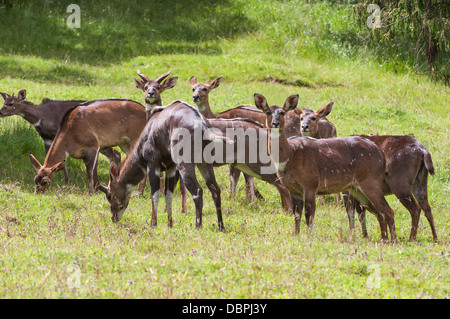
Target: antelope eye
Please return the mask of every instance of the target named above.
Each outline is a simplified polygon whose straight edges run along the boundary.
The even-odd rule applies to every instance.
[[[15,104],[11,103],[10,102],[9,106],[13,106]]]
[[[316,117],[312,117],[312,120],[315,121],[316,119]]]
[[[285,111],[283,111],[279,113],[281,114],[279,115],[285,115]]]
[[[193,93],[195,90],[195,88],[192,88]]]
[[[203,88],[202,91],[206,92],[208,90],[205,88]]]

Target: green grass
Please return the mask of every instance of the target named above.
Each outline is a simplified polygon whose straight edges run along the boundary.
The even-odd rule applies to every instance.
[[[222,74],[222,84],[210,94],[210,102],[215,113],[240,104],[251,104],[254,92],[265,94],[270,104],[282,104],[289,94],[299,93],[301,106],[316,109],[333,100],[335,104],[329,119],[336,125],[339,137],[357,134],[413,134],[432,154],[437,175],[429,177],[429,197],[440,241],[433,244],[429,225],[422,215],[416,244],[408,242],[411,220],[408,212],[393,195],[386,198],[395,212],[399,244],[381,244],[379,226],[372,214],[368,218],[369,239],[362,239],[359,228],[350,232],[344,208],[333,205],[331,196],[318,201],[314,233],[309,235],[303,221],[300,236],[293,236],[293,217],[282,211],[276,189],[261,181],[255,182],[265,200],[250,206],[245,197],[242,177],[236,201],[229,200],[228,167],[216,168],[216,176],[221,187],[226,232],[218,233],[215,209],[209,193],[204,187],[204,224],[201,230],[195,229],[194,203],[189,198],[187,215],[180,214],[181,199],[177,191],[175,198],[174,227],[169,230],[161,199],[157,229],[151,229],[149,191],[132,199],[123,219],[117,224],[111,223],[108,204],[103,194],[88,195],[85,168],[80,160],[68,159],[72,185],[64,186],[62,173],[56,175],[49,192],[43,196],[33,195],[35,169],[29,163],[27,154],[31,151],[42,162],[45,157],[43,143],[33,128],[20,117],[0,118],[0,298],[384,298],[448,298],[450,293],[449,271],[450,195],[449,91],[447,87],[404,70],[394,72],[354,44],[358,26],[351,24],[348,7],[320,1],[311,3],[276,1],[222,1],[150,2],[144,9],[139,2],[79,2],[82,12],[81,28],[73,31],[65,26],[67,1],[28,3],[10,10],[0,9],[0,92],[16,93],[27,88],[27,99],[36,103],[44,97],[63,99],[129,98],[142,102],[142,93],[135,88],[132,78],[138,69],[153,78],[169,70],[179,78],[176,88],[162,93],[163,104],[178,99],[191,101],[190,76],[195,75],[202,83]],[[101,157],[98,177],[107,184],[108,169],[106,160]],[[380,288],[368,285],[377,273],[380,277]],[[80,288],[69,288],[73,278],[80,278]],[[269,79],[285,81],[296,85],[282,85]],[[28,18],[29,27],[19,22]]]

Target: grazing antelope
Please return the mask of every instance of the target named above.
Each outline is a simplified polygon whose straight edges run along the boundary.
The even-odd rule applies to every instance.
[[[190,79],[190,83],[192,87],[193,95],[193,102],[195,103],[202,114],[209,119],[217,118],[220,119],[247,118],[265,125],[265,114],[255,107],[251,105],[243,105],[215,114],[212,110],[209,103],[209,94],[211,91],[219,86],[222,77],[220,76],[212,80],[208,83],[198,83],[197,78],[193,75]],[[262,199],[263,197],[256,188],[254,184],[254,177],[244,173],[244,176],[246,184],[246,192],[253,202],[256,198]],[[287,117],[290,129],[287,136],[300,135],[299,124],[299,117],[294,115],[295,113],[299,114],[300,110],[296,109],[295,112]],[[235,197],[237,183],[241,172],[236,166],[230,166],[231,194],[231,198]]]
[[[101,99],[87,102],[76,107],[67,113],[63,119],[59,130],[48,152],[43,165],[30,153],[28,158],[38,173],[35,177],[35,191],[40,194],[47,190],[55,173],[64,168],[66,157],[70,156],[77,159],[83,159],[86,166],[89,183],[89,193],[93,192],[98,182],[97,173],[97,166],[93,164],[98,147],[104,151],[110,150],[115,152],[109,156],[111,163],[120,163],[120,153],[110,147],[119,146],[125,153],[137,141],[147,121],[145,107],[137,102],[125,99]],[[113,155],[119,154],[119,158]]]
[[[314,139],[307,137],[293,137],[288,139],[284,133],[285,123],[285,114],[297,107],[299,95],[293,95],[288,97],[283,106],[269,106],[265,97],[255,92],[254,99],[257,107],[267,114],[266,123],[269,135],[269,149],[271,156],[277,167],[279,177],[286,188],[290,191],[295,219],[295,233],[298,234],[300,230],[300,222],[303,206],[305,207],[306,225],[312,230],[316,207],[315,198],[317,194],[322,195],[348,191],[372,212],[377,218],[380,224],[382,241],[387,240],[387,225],[389,228],[392,242],[396,242],[396,234],[394,218],[394,213],[384,198],[382,188],[385,175],[385,161],[383,153],[373,142],[358,136],[326,139]]]
[[[131,191],[147,173],[151,189],[152,207],[151,227],[156,227],[158,203],[161,191],[160,186],[160,171],[166,171],[165,196],[169,227],[173,227],[172,216],[172,205],[173,193],[178,176],[182,178],[187,188],[192,195],[196,210],[196,227],[200,228],[202,224],[203,192],[196,178],[195,167],[199,169],[212,195],[216,208],[219,230],[224,230],[221,209],[220,189],[215,179],[213,166],[202,159],[198,162],[192,161],[177,161],[178,155],[174,150],[180,142],[179,130],[183,130],[188,133],[186,139],[182,138],[183,145],[187,146],[186,154],[192,159],[196,156],[195,152],[196,148],[195,143],[199,145],[201,151],[213,140],[226,141],[225,137],[214,134],[208,130],[208,120],[203,118],[197,109],[181,101],[176,101],[163,108],[156,109],[149,120],[140,138],[119,168],[111,164],[109,186],[98,185],[98,189],[104,192],[111,206],[111,215],[113,223],[119,221],[128,205]],[[197,130],[201,134],[200,139],[195,140]]]
[[[410,136],[380,135],[359,135],[373,142],[384,152],[386,160],[386,169],[388,173],[384,180],[383,191],[385,195],[394,194],[408,210],[412,219],[412,225],[410,235],[410,241],[415,241],[417,232],[421,209],[423,210],[430,225],[434,242],[438,241],[434,220],[428,200],[427,184],[428,174],[434,175],[435,174],[430,152],[420,143],[414,138]],[[344,194],[344,199],[346,202],[346,206],[351,228],[354,228],[354,212],[356,208],[362,226],[363,236],[367,237],[367,232],[365,220],[365,210],[354,197],[348,194]]]
[[[40,105],[36,105],[26,100],[26,90],[24,89],[19,91],[17,98],[15,96],[0,92],[4,100],[4,104],[0,111],[0,117],[5,117],[15,115],[21,116],[33,126],[41,137],[43,139],[46,153],[48,153],[49,148],[55,137],[63,117],[67,111],[84,102],[80,100],[57,100],[43,99]],[[64,166],[65,182],[69,184],[69,176],[66,168]]]

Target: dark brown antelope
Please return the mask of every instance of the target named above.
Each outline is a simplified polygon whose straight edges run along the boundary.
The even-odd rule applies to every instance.
[[[155,110],[162,106],[161,93],[166,90],[173,88],[177,84],[178,77],[175,76],[167,78],[170,75],[171,71],[169,71],[161,75],[154,80],[150,80],[149,77],[144,74],[138,70],[137,72],[141,79],[133,78],[135,83],[136,87],[144,92],[144,97],[147,113],[147,118],[150,118]],[[182,198],[182,213],[186,213],[187,191],[182,180],[180,178],[180,190]],[[164,188],[164,177],[161,171],[160,181],[161,185],[161,189]]]
[[[83,159],[86,166],[89,183],[89,192],[93,192],[98,182],[96,166],[94,166],[94,161],[98,147],[102,150],[114,150],[110,147],[119,146],[125,153],[137,141],[147,121],[145,107],[137,102],[125,99],[104,99],[86,102],[69,111],[63,119],[59,130],[48,152],[43,165],[30,153],[29,156],[31,163],[37,171],[35,178],[35,188],[37,193],[42,193],[47,190],[55,173],[64,167],[65,158],[69,156],[78,159]],[[111,163],[120,163],[120,159],[111,154],[110,159]]]
[[[208,83],[198,83],[197,78],[193,75],[190,79],[190,83],[192,87],[193,95],[193,102],[195,103],[202,114],[209,119],[215,118],[222,119],[247,118],[265,125],[265,114],[252,105],[243,105],[233,108],[227,110],[217,114],[212,111],[209,102],[209,94],[211,91],[219,86],[222,77],[220,76],[212,80]],[[262,199],[263,197],[254,185],[254,177],[244,173],[247,195],[253,201],[257,198]],[[296,109],[287,119],[289,126],[288,136],[298,135],[300,134],[299,123],[299,117],[295,114],[299,114],[300,110]],[[230,166],[231,194],[231,199],[235,197],[237,183],[239,179],[241,171],[235,166]]]
[[[307,137],[293,137],[288,139],[284,133],[285,123],[285,114],[297,107],[299,95],[293,95],[288,97],[283,106],[269,106],[265,97],[259,94],[254,94],[255,105],[267,114],[266,124],[269,134],[269,148],[272,160],[277,164],[278,174],[286,188],[290,191],[295,219],[295,233],[298,234],[300,230],[300,220],[304,205],[305,211],[306,223],[311,231],[312,230],[316,207],[315,200],[316,195],[324,195],[348,191],[373,213],[377,218],[380,224],[382,241],[386,241],[388,236],[387,225],[389,228],[392,242],[396,242],[396,234],[394,218],[394,213],[384,198],[382,188],[385,175],[385,160],[383,154],[376,144],[364,138],[355,136],[349,137],[325,139],[314,139]]]
[[[161,192],[160,185],[160,171],[166,171],[165,196],[169,227],[173,227],[172,216],[172,201],[174,188],[179,174],[185,183],[186,187],[192,195],[196,211],[196,227],[200,228],[202,224],[203,192],[196,178],[195,167],[199,169],[212,195],[216,208],[219,230],[223,230],[223,223],[221,209],[220,189],[215,179],[213,168],[211,164],[204,162],[201,154],[203,150],[211,141],[218,140],[222,143],[227,140],[222,136],[216,135],[208,130],[208,120],[203,118],[197,109],[181,101],[177,101],[163,108],[156,109],[149,120],[140,138],[120,167],[111,164],[109,186],[98,185],[98,189],[104,191],[111,206],[111,215],[113,222],[119,221],[128,205],[130,199],[131,191],[147,173],[151,189],[152,209],[151,226],[156,228],[158,203]],[[180,143],[184,145],[183,154],[191,160],[179,160],[179,155],[175,150]],[[192,160],[200,154],[200,161]]]
[[[36,105],[26,100],[26,89],[20,90],[17,97],[5,93],[0,93],[4,99],[4,104],[0,111],[0,117],[5,117],[15,115],[21,116],[33,126],[44,141],[45,152],[48,153],[49,148],[55,137],[62,119],[66,112],[85,101],[77,100],[57,100],[43,99],[40,105]],[[65,181],[67,184],[69,181],[69,176],[66,167],[64,167]]]
[[[412,219],[412,225],[410,235],[410,240],[415,242],[417,232],[421,208],[423,210],[430,225],[434,241],[438,240],[433,217],[428,200],[427,184],[428,174],[434,175],[434,168],[430,153],[421,143],[411,136],[377,135],[361,135],[361,136],[375,143],[384,153],[386,160],[386,169],[388,173],[384,180],[383,189],[385,195],[394,194],[409,212]],[[362,227],[363,235],[367,237],[367,232],[365,220],[365,209],[350,194],[344,194],[351,228],[354,228],[354,211],[357,210]]]

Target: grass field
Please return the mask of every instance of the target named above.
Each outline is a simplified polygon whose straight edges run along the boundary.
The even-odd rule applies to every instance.
[[[43,163],[45,156],[43,142],[30,124],[18,116],[0,119],[0,297],[9,298],[448,298],[450,294],[450,158],[450,119],[448,87],[391,64],[383,64],[357,43],[359,29],[352,21],[349,7],[326,2],[229,0],[225,1],[151,1],[143,8],[139,1],[78,2],[81,9],[81,29],[69,29],[66,24],[68,1],[24,1],[11,9],[0,8],[0,91],[12,94],[26,88],[28,100],[37,103],[44,97],[64,99],[130,98],[143,103],[143,93],[136,89],[132,79],[138,69],[153,79],[169,70],[179,78],[175,88],[162,93],[163,105],[178,99],[191,102],[191,90],[188,80],[194,74],[201,83],[223,75],[221,85],[211,93],[210,102],[215,113],[240,104],[251,104],[255,92],[263,94],[271,104],[281,104],[291,94],[300,94],[300,106],[317,109],[332,100],[336,103],[328,118],[336,125],[339,137],[357,134],[412,134],[431,152],[436,172],[428,181],[429,198],[439,238],[439,243],[433,243],[429,225],[422,213],[416,243],[408,242],[411,220],[409,213],[393,195],[386,198],[394,210],[399,243],[381,245],[379,227],[373,215],[368,216],[369,239],[361,238],[360,228],[350,231],[344,208],[335,205],[331,196],[318,201],[313,235],[308,233],[303,216],[300,236],[293,236],[293,216],[282,211],[277,190],[265,182],[255,181],[265,200],[250,205],[245,197],[242,177],[236,201],[229,200],[228,167],[217,168],[216,177],[221,186],[225,232],[218,232],[215,209],[209,192],[204,187],[203,229],[196,230],[193,202],[189,196],[187,214],[180,214],[181,199],[177,191],[175,195],[174,228],[168,228],[161,198],[157,229],[150,229],[149,189],[140,197],[133,197],[120,223],[111,223],[108,204],[102,192],[89,196],[85,168],[81,160],[67,159],[72,184],[64,185],[62,173],[57,174],[48,193],[35,196],[33,179],[35,172],[27,157],[30,151]],[[99,162],[99,178],[107,184],[108,166],[104,156]]]

